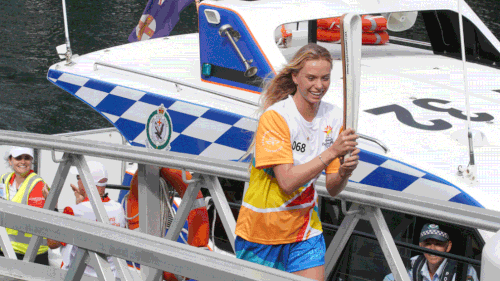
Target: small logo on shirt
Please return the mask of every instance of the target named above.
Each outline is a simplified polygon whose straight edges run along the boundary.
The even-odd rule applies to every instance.
[[[277,152],[281,150],[283,148],[284,140],[278,133],[272,130],[271,130],[264,133],[261,142],[262,147],[268,152]],[[272,133],[274,135],[268,135]]]
[[[326,133],[325,142],[324,142],[321,144],[327,148],[330,147],[333,143],[334,141],[332,137],[331,138],[332,129],[333,128],[328,125],[327,125],[324,131],[322,131]]]

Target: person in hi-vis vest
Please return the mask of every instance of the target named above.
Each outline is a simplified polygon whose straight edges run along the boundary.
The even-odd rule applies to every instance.
[[[46,184],[41,177],[36,174],[32,169],[33,157],[33,149],[22,147],[12,147],[4,157],[12,171],[2,175],[0,179],[0,197],[10,201],[37,207],[43,208],[47,196],[49,191]],[[7,232],[14,250],[19,260],[23,259],[29,244],[32,235],[13,229],[7,228]],[[35,262],[40,264],[49,265],[47,240],[44,238],[41,245],[38,250]],[[4,253],[0,251],[0,256]]]

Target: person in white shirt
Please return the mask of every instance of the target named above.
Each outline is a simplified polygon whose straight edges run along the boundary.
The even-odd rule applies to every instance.
[[[411,267],[408,271],[411,281],[436,281],[451,280],[447,277],[452,276],[451,281],[455,281],[457,266],[457,262],[449,260],[446,258],[426,253],[422,255],[416,256],[411,258]],[[449,235],[436,224],[426,224],[422,229],[420,236],[420,241],[419,246],[442,252],[450,252],[452,245]],[[479,280],[475,269],[470,265],[468,265],[467,276],[467,281],[477,281]],[[394,281],[395,279],[392,273],[384,277],[384,281]]]
[[[109,198],[105,192],[106,184],[108,180],[107,171],[101,163],[89,160],[88,165],[97,189],[103,203],[111,224],[116,226],[125,228],[126,226],[124,211],[121,204]],[[92,208],[81,179],[76,170],[76,167],[72,167],[72,172],[77,175],[77,186],[70,184],[75,194],[76,204],[69,206],[64,209],[64,213],[67,214],[85,218],[96,221],[96,217]],[[61,252],[63,257],[63,260],[61,266],[62,269],[68,269],[71,265],[76,255],[78,248],[77,246],[72,245],[50,239],[48,239],[48,245],[52,250],[62,246]],[[85,274],[92,276],[97,277],[95,270],[88,264],[85,270]],[[118,276],[111,257],[108,257],[108,261],[113,272],[116,278]]]

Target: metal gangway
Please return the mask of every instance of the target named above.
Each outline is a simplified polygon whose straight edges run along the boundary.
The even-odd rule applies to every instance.
[[[248,182],[248,164],[184,154],[94,141],[71,139],[63,137],[0,130],[0,144],[31,147],[43,150],[63,152],[63,157],[55,160],[59,165],[43,210],[3,200],[0,206],[0,244],[6,257],[0,257],[0,274],[26,280],[98,280],[83,274],[86,264],[91,264],[96,271],[99,280],[116,280],[105,257],[112,256],[121,280],[143,280],[154,281],[161,280],[163,271],[199,280],[309,280],[299,276],[216,253],[175,242],[194,203],[199,190],[203,187],[208,190],[222,221],[224,228],[234,250],[235,220],[218,179],[220,177]],[[359,220],[369,220],[395,279],[399,281],[410,281],[401,257],[381,211],[383,209],[444,221],[463,226],[496,232],[500,231],[500,212],[386,190],[382,194],[379,189],[350,181],[346,188],[335,199],[353,203],[342,222],[330,245],[327,245],[325,276],[333,269]],[[85,158],[91,156],[138,163],[140,231],[134,231],[110,225],[103,205],[95,188],[91,188],[92,180]],[[159,167],[167,167],[191,172],[193,176],[173,221],[165,238],[161,238],[162,231],[159,226],[160,186]],[[77,167],[97,218],[96,222],[59,213],[53,211],[71,165]],[[79,250],[69,271],[33,263],[38,248],[42,240],[42,236],[78,246]],[[4,227],[33,234],[23,261],[17,260]],[[325,177],[320,177],[317,186],[319,196],[330,197],[325,187]],[[127,270],[126,260],[141,264],[140,274]],[[498,240],[486,245],[493,248],[500,244]],[[486,276],[483,263],[482,276]]]

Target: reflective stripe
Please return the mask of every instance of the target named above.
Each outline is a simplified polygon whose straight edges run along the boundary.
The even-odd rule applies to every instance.
[[[332,23],[329,28],[330,30],[334,28],[335,27],[337,27],[335,22],[333,19]]]
[[[6,200],[10,200],[9,183],[11,178],[14,173],[13,172],[11,173],[7,173],[2,175],[2,181],[5,185],[4,188],[5,190]]]
[[[377,39],[375,43],[373,44],[380,44],[380,43],[382,40],[381,36],[377,33],[374,33]]]
[[[0,189],[3,191],[0,191],[0,197],[4,199],[5,199],[6,195],[7,194],[5,188],[6,190],[5,180],[4,182],[5,176],[8,174],[3,174],[0,179]]]
[[[365,19],[369,20],[371,24],[370,31],[374,31],[377,27],[377,23],[376,22],[373,18],[369,17],[365,17]]]
[[[29,190],[25,190],[23,197],[21,201],[21,204],[28,204],[28,199],[31,192],[35,185],[40,181],[42,181],[41,177],[35,174],[35,175],[31,177],[26,185],[26,188],[29,188]]]

